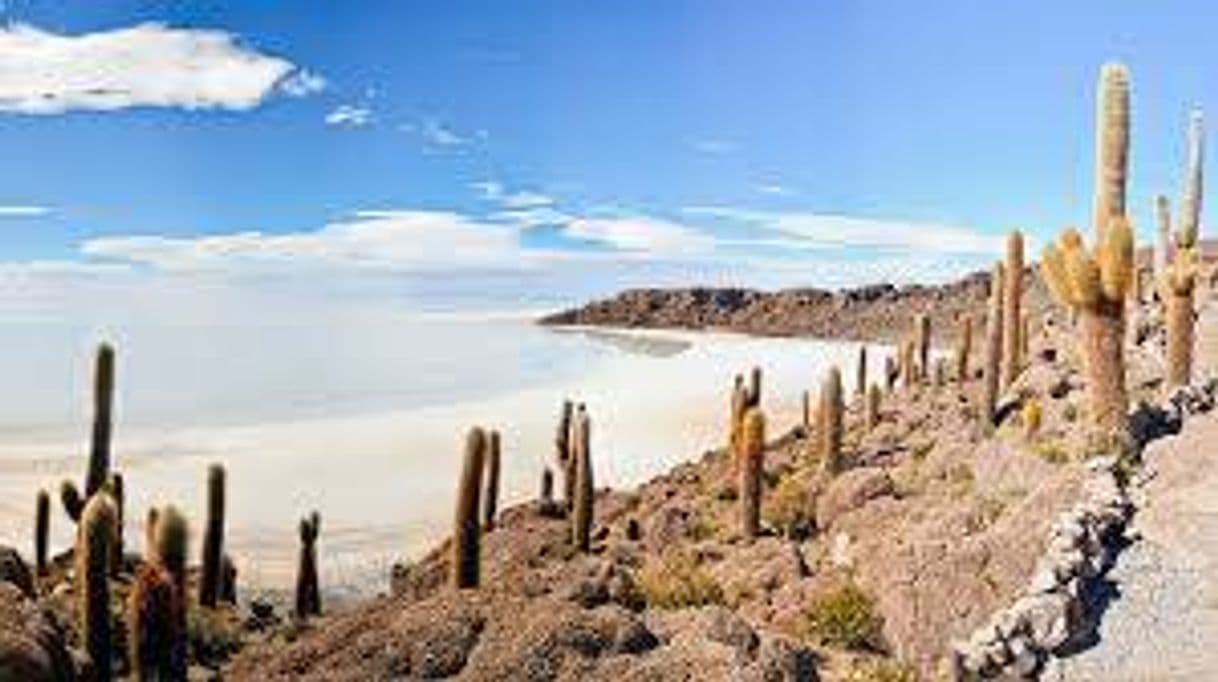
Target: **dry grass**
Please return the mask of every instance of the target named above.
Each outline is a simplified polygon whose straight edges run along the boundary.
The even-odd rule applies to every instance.
[[[838,647],[853,650],[882,651],[884,647],[882,634],[883,618],[878,612],[873,598],[852,582],[847,583],[815,598],[806,611],[806,635],[818,644]]]
[[[724,591],[716,579],[700,566],[697,557],[688,551],[673,550],[664,553],[661,557],[649,560],[638,572],[637,578],[648,605],[665,609],[675,609],[725,603]]]

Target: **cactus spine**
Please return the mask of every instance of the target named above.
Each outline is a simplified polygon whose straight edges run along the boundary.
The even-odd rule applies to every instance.
[[[46,576],[48,564],[47,564],[49,532],[50,497],[46,491],[40,489],[36,497],[35,542],[35,553],[36,571],[38,576]]]
[[[98,348],[95,365],[93,393],[94,407],[91,445],[85,492],[85,498],[91,496],[104,485],[109,473],[111,454],[112,417],[114,382],[114,349],[108,344],[103,343]]]
[[[225,507],[225,468],[219,464],[212,464],[208,470],[207,488],[208,494],[207,519],[203,539],[202,571],[199,592],[199,605],[206,608],[215,608],[220,580],[223,546]]]
[[[575,440],[576,474],[577,478],[575,503],[572,520],[572,538],[574,546],[581,552],[589,552],[591,547],[591,529],[593,518],[594,492],[594,480],[590,448],[591,428],[590,420],[585,410],[581,409],[576,416]]]
[[[1004,298],[1003,305],[1003,348],[1001,372],[1001,385],[1003,389],[1009,388],[1016,379],[1023,361],[1021,356],[1022,344],[1022,304],[1024,261],[1024,246],[1023,237],[1019,230],[1014,230],[1008,236],[1006,247],[1005,281],[1003,289]]]
[[[492,430],[489,435],[484,504],[484,515],[483,522],[487,531],[493,530],[497,514],[499,487],[501,447],[500,435],[498,431]]]
[[[1099,84],[1100,91],[1097,106],[1097,116],[1096,165],[1093,225],[1097,242],[1102,242],[1102,235],[1112,218],[1126,215],[1126,185],[1130,131],[1130,120],[1129,73],[1123,65],[1110,63],[1102,66]]]
[[[111,630],[108,576],[116,516],[114,505],[108,495],[94,495],[85,506],[76,548],[76,591],[79,602],[80,634],[94,666],[97,680],[109,680],[113,679],[111,648]]]
[[[145,563],[139,566],[127,601],[127,620],[129,659],[136,680],[140,682],[155,682],[181,679],[174,676],[174,649],[178,636],[176,632],[178,625],[175,613],[178,608],[175,589],[170,575],[160,565]]]
[[[740,472],[741,529],[743,537],[747,540],[753,540],[760,532],[760,508],[762,493],[762,476],[764,465],[765,419],[763,412],[758,408],[750,408],[745,417],[741,441]]]
[[[867,429],[871,430],[879,423],[880,419],[881,400],[882,396],[879,386],[875,383],[871,384],[867,393],[867,398],[865,414],[865,421]]]
[[[859,347],[858,362],[856,370],[855,389],[855,396],[864,397],[867,390],[867,347],[863,345]]]
[[[459,481],[453,536],[453,549],[451,581],[456,588],[478,588],[480,577],[480,526],[478,518],[480,503],[480,491],[487,446],[487,436],[481,427],[475,427],[467,434],[463,465]]]
[[[986,324],[986,351],[983,375],[982,418],[984,427],[988,430],[995,428],[997,398],[1000,386],[999,374],[1003,342],[1003,310],[1004,266],[999,262],[995,265],[989,281],[991,289]]]
[[[830,477],[840,472],[845,467],[842,458],[843,422],[843,402],[840,370],[835,366],[830,368],[822,385],[818,418],[819,453],[821,460],[821,471]]]
[[[957,382],[963,384],[969,377],[969,368],[973,331],[971,315],[964,315],[959,322],[958,343],[955,356],[955,373]]]
[[[297,572],[295,595],[295,614],[298,620],[304,620],[313,615],[321,615],[321,602],[317,566],[316,543],[320,529],[320,514],[314,510],[310,515],[301,519],[299,526],[299,532],[301,544]],[[476,517],[473,523],[475,532],[478,532]],[[475,568],[477,563],[475,558]]]

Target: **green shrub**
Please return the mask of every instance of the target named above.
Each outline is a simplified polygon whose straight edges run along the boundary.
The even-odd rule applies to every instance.
[[[846,678],[846,682],[918,682],[917,672],[911,665],[898,661],[886,659],[860,662],[855,664]]]
[[[883,647],[882,631],[883,619],[877,612],[873,598],[853,583],[848,583],[815,598],[806,611],[807,636],[819,644],[855,650],[881,651]]]
[[[637,581],[643,592],[648,605],[664,609],[674,609],[724,603],[725,598],[723,589],[713,576],[700,566],[697,557],[685,550],[670,550],[658,558],[650,560],[638,571]]]
[[[767,524],[787,534],[794,528],[802,524],[809,524],[815,519],[815,499],[810,490],[809,482],[803,477],[796,474],[789,474],[781,479],[763,501],[762,517]]]
[[[1047,462],[1054,464],[1064,464],[1070,460],[1070,456],[1068,452],[1060,442],[1055,440],[1044,440],[1033,443],[1031,449],[1034,454]]]

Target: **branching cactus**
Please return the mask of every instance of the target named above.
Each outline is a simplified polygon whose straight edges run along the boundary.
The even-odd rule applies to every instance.
[[[973,328],[971,315],[966,314],[960,319],[957,346],[954,360],[956,380],[963,385],[969,378],[970,360],[972,345]]]
[[[85,492],[86,499],[101,488],[107,479],[110,469],[114,383],[114,349],[108,344],[103,343],[99,346],[95,363],[93,394],[94,407],[91,445]]]
[[[861,397],[865,395],[867,388],[867,346],[861,345],[859,349],[855,381],[855,395]]]
[[[919,314],[916,319],[916,325],[917,363],[915,372],[917,381],[924,383],[930,378],[931,368],[930,360],[931,338],[931,320],[928,314]]]
[[[66,480],[61,483],[60,490],[60,499],[65,512],[74,523],[79,523],[85,505],[85,501],[82,497],[76,485],[70,481]]]
[[[841,373],[835,365],[830,368],[822,385],[820,403],[818,414],[818,427],[817,431],[822,473],[831,477],[843,470],[842,445],[844,427],[843,422],[844,407],[842,393]]]
[[[985,361],[983,372],[982,418],[985,429],[992,430],[996,425],[996,408],[1000,385],[999,375],[1003,342],[1003,314],[1004,265],[1000,262],[995,264],[990,280],[990,298],[987,312]]]
[[[586,411],[581,409],[576,418],[576,437],[574,453],[577,465],[576,470],[577,481],[575,495],[575,503],[572,518],[572,538],[574,546],[581,552],[589,552],[591,548],[591,534],[594,512],[594,478],[591,453],[591,423]]]
[[[478,587],[480,579],[480,525],[478,517],[480,506],[480,492],[487,447],[487,437],[482,428],[475,427],[467,434],[463,464],[459,481],[453,536],[453,554],[451,564],[451,582],[458,589]]]
[[[36,571],[38,576],[43,576],[47,574],[48,563],[47,559],[48,553],[50,514],[50,498],[46,490],[39,490],[36,497],[35,542],[35,553]]]
[[[81,638],[92,661],[97,679],[109,681],[113,678],[111,646],[110,594],[108,581],[116,512],[109,495],[93,495],[83,511],[75,555],[76,565],[76,589]]]
[[[172,577],[161,566],[144,562],[137,570],[127,601],[127,622],[129,653],[129,660],[135,679],[141,682],[158,682],[179,679],[174,676],[174,655],[175,643],[179,638],[175,613],[180,607],[177,603]]]
[[[202,571],[199,590],[199,605],[206,608],[214,608],[217,602],[222,565],[225,512],[225,486],[226,472],[221,464],[212,464],[208,470],[207,488],[208,494],[207,519],[203,539]]]
[[[876,427],[880,420],[880,416],[882,395],[879,386],[873,383],[868,389],[865,416],[866,429],[870,430]]]
[[[1132,228],[1124,217],[1111,220],[1102,240],[1093,252],[1089,252],[1078,233],[1070,229],[1062,234],[1057,243],[1046,246],[1041,262],[1041,274],[1056,301],[1078,312],[1085,373],[1092,421],[1103,435],[1124,438],[1127,434],[1127,417],[1128,399],[1125,383],[1124,328],[1125,297],[1132,277],[1134,245]]]
[[[750,408],[745,417],[741,441],[741,458],[739,492],[741,508],[741,533],[746,540],[752,540],[760,533],[760,509],[762,494],[762,478],[764,467],[765,417],[760,408]]]
[[[299,531],[301,544],[297,572],[297,578],[295,592],[295,614],[298,620],[303,620],[321,613],[321,601],[318,574],[316,544],[320,529],[320,515],[316,510],[308,516],[300,520]],[[477,522],[475,518],[474,525],[477,531]]]
[[[485,490],[483,504],[483,522],[487,531],[493,530],[497,516],[499,489],[501,446],[500,432],[493,430],[489,434],[488,450],[487,455]]]
[[[1004,390],[1010,387],[1018,375],[1023,361],[1021,356],[1022,344],[1022,306],[1024,263],[1024,240],[1020,231],[1014,230],[1008,236],[1006,246],[1005,281],[1003,289],[1004,298],[1003,305],[1003,347],[1001,374],[1001,385]]]

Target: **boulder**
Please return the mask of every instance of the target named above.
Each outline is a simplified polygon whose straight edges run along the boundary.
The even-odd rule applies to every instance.
[[[860,508],[873,499],[893,495],[895,490],[893,482],[886,471],[877,467],[861,467],[844,472],[835,478],[826,488],[817,501],[817,525],[822,528],[829,528],[840,516]]]

